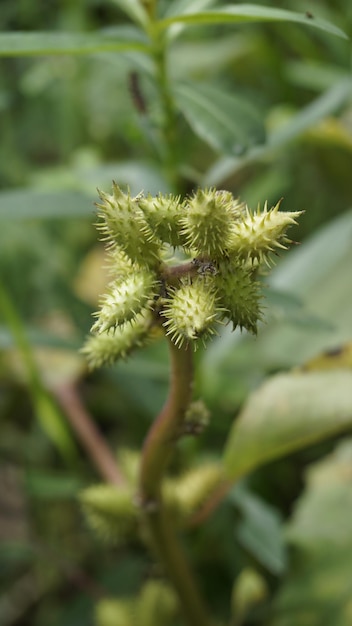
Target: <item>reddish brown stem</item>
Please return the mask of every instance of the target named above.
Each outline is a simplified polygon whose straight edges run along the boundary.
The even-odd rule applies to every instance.
[[[171,379],[168,399],[159,415],[152,425],[144,444],[141,463],[140,482],[140,495],[143,502],[157,500],[160,495],[160,485],[178,437],[185,413],[191,401],[193,382],[193,356],[191,348],[180,349],[170,342],[171,366]]]
[[[219,485],[205,502],[201,508],[191,517],[188,523],[188,527],[195,527],[200,525],[206,521],[217,508],[221,503],[233,485],[230,481],[224,481]]]
[[[141,503],[150,537],[156,553],[165,569],[177,592],[180,600],[180,607],[188,626],[209,626],[209,617],[183,550],[174,531],[173,524],[163,504],[161,488],[162,480],[180,432],[186,411],[191,401],[193,382],[193,361],[191,348],[179,349],[169,341],[171,357],[171,379],[169,395],[165,405],[152,426],[146,439],[142,455],[140,479],[140,491]]]
[[[80,397],[74,384],[70,384],[56,385],[52,391],[63,409],[73,429],[102,477],[108,482],[119,486],[125,483],[125,479],[119,469],[114,455],[107,443],[105,439],[98,430],[88,412],[81,401]]]

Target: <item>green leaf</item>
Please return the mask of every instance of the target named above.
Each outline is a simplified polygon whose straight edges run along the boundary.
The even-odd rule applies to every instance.
[[[270,138],[270,146],[273,148],[281,146],[290,141],[312,127],[331,113],[337,110],[345,101],[351,97],[351,77],[347,76],[334,84],[332,88],[328,90],[293,117],[289,123],[273,132]]]
[[[174,44],[170,51],[170,68],[174,79],[185,80],[191,77],[207,76],[207,81],[212,75],[218,76],[220,71],[234,61],[240,63],[244,58],[250,54],[255,54],[255,38],[249,36],[244,33],[236,33],[232,32],[228,35],[224,35],[220,38],[186,41],[182,40]]]
[[[45,471],[31,470],[27,471],[25,478],[26,493],[31,497],[47,500],[54,500],[77,497],[78,492],[84,487],[83,483],[77,476],[60,473],[49,473],[47,469]]]
[[[0,220],[13,220],[39,218],[72,218],[86,216],[95,216],[94,202],[98,199],[96,187],[109,190],[112,184],[112,179],[118,181],[119,185],[129,185],[132,194],[137,194],[143,189],[153,194],[169,192],[169,187],[157,167],[138,161],[130,160],[90,166],[85,168],[71,164],[66,168],[47,168],[42,172],[37,172],[36,179],[41,189],[26,188],[0,191]]]
[[[333,348],[351,339],[352,292],[349,288],[352,257],[351,239],[352,235],[352,210],[343,214],[322,228],[303,244],[292,251],[272,273],[268,280],[271,287],[280,290],[289,288],[292,294],[303,301],[305,312],[309,312],[314,324],[314,317],[326,322],[325,330],[322,324],[316,325],[313,332],[307,332],[304,328],[287,324],[286,319],[281,322],[263,327],[257,341],[257,348],[276,367],[297,365],[313,357],[320,352]]]
[[[345,370],[283,374],[272,377],[253,393],[232,427],[224,452],[224,463],[229,479],[235,480],[264,463],[344,431],[352,425],[352,371]]]
[[[283,525],[279,512],[256,495],[251,493],[241,484],[233,489],[229,497],[230,501],[234,503],[241,513],[243,518],[237,530],[237,538],[240,544],[247,550],[265,567],[273,574],[280,574],[286,569],[287,559],[283,530]]]
[[[72,436],[64,416],[59,408],[43,384],[37,364],[23,324],[14,304],[7,292],[0,283],[0,311],[12,334],[17,348],[21,357],[26,374],[36,416],[43,429],[61,453],[64,458],[69,462],[77,458],[77,451],[76,444]]]
[[[174,88],[176,102],[194,132],[216,150],[230,154],[238,154],[246,151],[251,144],[263,142],[265,137],[265,133],[259,113],[251,103],[243,98],[228,93],[214,86],[206,85],[177,84]]]
[[[120,186],[129,186],[132,195],[136,195],[142,190],[153,195],[170,192],[170,188],[162,173],[158,164],[149,163],[142,160],[126,160],[102,164],[84,169],[79,167],[74,171],[75,180],[80,182],[85,190],[93,193],[96,200],[96,187],[109,190],[113,180],[117,181]]]
[[[31,345],[71,350],[75,352],[78,352],[82,344],[82,337],[76,337],[68,339],[60,336],[57,336],[38,327],[32,327],[26,324],[26,333]],[[9,330],[6,326],[0,324],[0,349],[4,350],[15,347],[14,339]]]
[[[18,190],[1,191],[0,195],[0,220],[7,219],[11,220],[41,218],[61,218],[94,215],[93,198],[85,194],[73,191],[58,191],[46,192],[29,189]]]
[[[167,18],[159,21],[158,25],[160,29],[164,29],[176,23],[185,23],[191,25],[214,24],[223,23],[227,24],[234,23],[267,22],[291,22],[306,25],[323,30],[329,33],[348,40],[348,37],[342,30],[326,21],[319,18],[311,18],[305,13],[298,13],[282,9],[249,4],[238,4],[212,10],[190,14],[185,14]]]
[[[271,319],[288,322],[293,325],[299,326],[313,331],[330,331],[334,329],[334,322],[327,320],[317,314],[315,314],[306,309],[303,299],[290,292],[284,290],[276,289],[272,287],[263,287],[263,291],[265,298],[265,305],[267,309],[266,323],[270,323]]]
[[[188,14],[205,9],[215,3],[216,0],[178,0],[175,2],[170,2],[165,12],[164,17],[167,18],[172,18],[181,15]],[[168,30],[167,36],[169,40],[173,39],[179,35],[188,25],[180,22],[172,25]]]
[[[337,81],[350,78],[350,74],[348,70],[335,64],[316,60],[309,61],[306,57],[304,60],[291,60],[287,62],[285,69],[285,75],[294,86],[319,92],[326,90],[336,85]]]
[[[111,51],[117,52],[136,51],[148,51],[148,45],[137,29],[122,26],[106,32],[94,33],[54,32],[0,32],[0,56],[22,56],[45,55],[78,54],[87,54]]]
[[[168,18],[172,17],[191,13],[193,12],[202,10],[211,5],[215,3],[215,0],[176,0],[168,5],[164,16]]]
[[[293,116],[289,122],[268,134],[266,143],[264,145],[252,146],[244,156],[238,157],[222,157],[215,163],[203,177],[202,185],[219,185],[225,179],[231,176],[245,167],[253,163],[266,160],[276,155],[279,149],[298,138],[301,135],[323,119],[338,109],[346,102],[350,100],[351,94],[351,78],[348,76],[337,82],[329,89]]]
[[[134,22],[138,23],[143,26],[147,25],[149,21],[148,15],[140,0],[112,0],[114,4],[115,4],[131,18]]]
[[[338,626],[350,626],[352,614],[351,609],[352,586],[351,579],[352,527],[352,493],[351,486],[352,440],[348,439],[338,446],[331,455],[309,467],[307,474],[307,487],[298,501],[293,517],[287,527],[287,539],[295,549],[291,571],[285,578],[274,603],[272,626],[321,626],[322,624]]]

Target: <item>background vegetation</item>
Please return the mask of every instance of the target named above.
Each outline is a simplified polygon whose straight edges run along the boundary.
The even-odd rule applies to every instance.
[[[157,342],[128,361],[89,376],[78,352],[90,327],[91,316],[105,280],[101,248],[93,228],[96,187],[109,191],[112,179],[131,188],[132,193],[177,191],[185,195],[200,185],[229,189],[253,207],[267,199],[270,206],[283,196],[283,210],[306,210],[292,236],[303,243],[279,260],[268,282],[266,316],[257,339],[227,330],[198,355],[197,395],[202,396],[213,414],[210,425],[200,439],[188,439],[180,447],[174,468],[218,457],[227,441],[227,459],[235,454],[228,431],[247,398],[272,374],[293,368],[328,369],[328,374],[302,393],[315,398],[315,424],[325,412],[319,402],[325,388],[336,389],[325,430],[309,440],[316,444],[279,459],[303,427],[304,411],[293,400],[292,428],[282,452],[263,443],[263,467],[256,456],[245,477],[204,524],[191,529],[185,539],[210,606],[220,619],[229,619],[231,593],[234,606],[233,624],[281,626],[346,626],[351,623],[352,439],[341,432],[352,425],[352,400],[344,378],[352,364],[352,211],[352,113],[349,41],[313,24],[320,18],[351,35],[352,9],[349,0],[310,2],[283,0],[269,6],[301,12],[306,25],[287,21],[173,26],[166,90],[157,83],[142,31],[127,18],[121,1],[41,2],[2,0],[0,47],[0,187],[0,349],[0,623],[5,625],[70,626],[93,623],[95,603],[106,596],[123,597],[137,593],[150,574],[160,575],[140,544],[105,549],[85,523],[76,497],[81,488],[100,481],[98,473],[77,430],[77,415],[92,415],[114,451],[139,448],[167,393],[168,363],[165,345]],[[159,1],[159,15],[205,10],[216,2]],[[60,39],[31,32],[72,33]],[[334,437],[317,443],[327,433]]]

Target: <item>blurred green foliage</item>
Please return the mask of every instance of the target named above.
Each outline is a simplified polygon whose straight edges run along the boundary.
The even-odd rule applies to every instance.
[[[352,339],[351,240],[352,107],[349,41],[316,26],[320,19],[352,35],[352,10],[350,0],[276,1],[275,8],[301,12],[301,23],[283,22],[172,24],[168,65],[170,94],[175,106],[171,156],[163,135],[163,100],[157,85],[145,35],[125,17],[123,0],[53,2],[1,0],[0,49],[0,279],[0,622],[6,626],[73,626],[93,623],[96,602],[106,597],[127,598],[139,592],[145,579],[156,573],[140,543],[105,550],[85,525],[76,499],[80,489],[100,480],[93,465],[69,429],[57,401],[47,392],[63,384],[74,385],[115,452],[124,446],[138,449],[167,392],[168,365],[165,345],[156,343],[127,362],[89,376],[77,352],[91,324],[91,314],[105,280],[101,253],[93,226],[97,186],[109,190],[112,178],[132,191],[188,193],[199,185],[229,189],[253,207],[267,199],[272,205],[283,195],[283,209],[307,211],[292,236],[303,244],[280,259],[267,285],[267,315],[257,340],[226,329],[198,358],[196,394],[204,398],[212,413],[212,423],[199,439],[186,439],[178,448],[173,470],[190,466],[197,458],[220,458],[232,422],[246,398],[271,373],[299,365],[328,349],[338,357],[339,347]],[[347,626],[351,623],[350,576],[352,504],[348,482],[352,466],[349,440],[332,452],[332,440],[258,467],[235,489],[205,524],[189,531],[186,542],[210,605],[222,620],[229,619],[231,593],[246,610],[235,618],[240,624],[274,626]],[[181,13],[205,11],[219,3],[159,0],[160,15],[170,19]],[[249,568],[255,582],[252,601],[240,575]],[[352,412],[342,392],[347,428]],[[138,1],[129,3],[130,17],[138,14]],[[325,385],[305,391],[318,397]],[[319,474],[328,472],[327,485],[320,485]],[[304,483],[305,469],[309,464],[308,487]]]

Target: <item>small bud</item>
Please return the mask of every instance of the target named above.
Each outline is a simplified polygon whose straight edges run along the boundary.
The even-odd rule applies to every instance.
[[[269,592],[267,584],[263,576],[262,576],[255,570],[251,568],[244,568],[236,580],[233,587],[231,600],[232,610],[232,615],[236,623],[242,624],[244,621],[251,608],[266,600]]]
[[[118,454],[118,460],[123,474],[131,486],[136,486],[139,477],[140,459],[140,452],[131,449],[125,448],[120,448]]]
[[[87,340],[81,351],[86,357],[90,369],[92,370],[106,365],[110,365],[120,358],[126,358],[133,349],[145,345],[152,333],[153,318],[150,311],[143,311],[137,315],[134,319],[116,328],[113,332],[90,336]]]
[[[146,269],[132,268],[130,275],[118,282],[111,284],[108,293],[104,295],[102,302],[101,310],[95,314],[98,318],[90,331],[101,333],[131,320],[143,309],[147,307],[154,295],[155,279],[154,275]]]
[[[166,196],[160,194],[155,197],[149,196],[140,200],[139,205],[143,212],[150,229],[160,240],[174,247],[180,246],[184,244],[184,239],[181,234],[180,222],[184,209],[179,196],[170,195]]]
[[[186,238],[188,247],[198,255],[207,255],[212,258],[217,258],[223,255],[232,241],[233,236],[232,231],[234,222],[241,217],[244,205],[235,200],[230,192],[212,190],[198,190],[194,196],[188,202],[186,206],[186,212],[181,221],[183,227],[182,232]]]
[[[152,267],[158,264],[161,250],[161,244],[154,236],[146,221],[143,213],[138,204],[138,198],[131,198],[130,193],[124,194],[120,188],[113,182],[113,196],[104,192],[99,192],[103,204],[96,204],[100,210],[99,214],[101,221],[98,226],[108,244],[113,246],[116,244],[126,253],[128,257],[142,265],[147,265]]]
[[[254,280],[254,273],[253,268],[247,268],[243,265],[237,265],[233,263],[224,261],[219,266],[218,283],[218,296],[222,305],[226,310],[223,317],[232,322],[234,330],[237,326],[245,329],[254,334],[257,334],[257,323],[261,318],[260,300],[261,300],[260,286],[258,282]]]
[[[213,284],[207,280],[199,278],[190,283],[181,284],[179,288],[174,290],[166,302],[165,307],[160,314],[167,319],[163,324],[167,331],[166,334],[171,336],[172,341],[179,347],[190,341],[195,341],[215,333],[214,327],[214,323],[218,314],[216,294]]]
[[[136,625],[141,626],[155,626],[159,624],[165,626],[171,626],[174,622],[175,615],[178,610],[178,601],[175,593],[171,587],[162,581],[150,580],[143,587],[140,593],[136,609]]]
[[[206,462],[199,466],[190,470],[176,479],[170,479],[166,481],[164,485],[165,497],[167,504],[172,510],[174,515],[178,515],[181,520],[187,520],[201,508],[217,487],[221,485],[224,479],[223,471],[221,465],[215,462]]]
[[[134,612],[132,603],[127,600],[116,600],[112,598],[107,598],[102,600],[96,605],[95,612],[95,622],[96,626],[134,626]]]
[[[121,543],[136,532],[137,519],[138,515],[137,510],[133,502],[133,497],[127,487],[118,487],[106,484],[102,484],[86,488],[80,495],[81,504],[88,523],[91,528],[96,531],[100,538],[111,543]]]
[[[210,413],[208,409],[202,400],[198,400],[191,403],[188,408],[185,415],[183,423],[181,427],[181,434],[186,435],[198,435],[202,433],[209,423]]]
[[[279,212],[280,201],[272,208],[268,211],[266,202],[263,211],[258,208],[256,212],[252,213],[246,207],[246,212],[242,220],[237,221],[233,226],[231,240],[228,247],[229,254],[242,260],[269,264],[270,258],[270,254],[277,251],[277,249],[286,249],[290,241],[286,236],[286,232],[289,226],[297,224],[296,219],[303,212]]]

